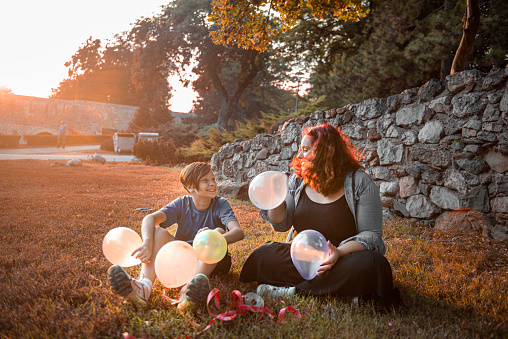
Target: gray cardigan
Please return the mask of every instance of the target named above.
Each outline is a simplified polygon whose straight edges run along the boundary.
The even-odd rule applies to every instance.
[[[355,187],[354,191],[356,198],[357,205],[355,210],[353,197],[352,182],[352,176],[353,172],[347,174],[344,185],[345,198],[352,213],[355,219],[358,233],[354,236],[342,241],[339,246],[349,241],[355,240],[359,243],[367,250],[377,251],[381,254],[385,254],[386,250],[382,237],[382,206],[378,187],[369,175],[363,171],[357,171],[355,175]],[[280,223],[272,223],[269,219],[267,210],[260,210],[259,214],[263,219],[271,224],[276,232],[284,232],[292,229],[294,212],[298,203],[301,191],[306,186],[300,178],[298,180],[294,174],[288,178],[288,190],[285,201],[286,205],[286,218]],[[292,233],[291,231],[287,240],[291,239]]]

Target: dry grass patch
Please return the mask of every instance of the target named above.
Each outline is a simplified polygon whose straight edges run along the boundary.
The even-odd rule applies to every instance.
[[[173,199],[185,193],[178,180],[178,171],[166,168],[120,163],[103,165],[87,162],[81,167],[51,167],[52,161],[0,161],[0,338],[120,338],[124,331],[137,338],[172,338],[193,335],[199,332],[164,299],[162,286],[156,282],[148,310],[137,310],[125,304],[110,292],[106,276],[110,264],[102,254],[102,239],[111,228],[123,226],[138,230],[144,213],[136,212],[136,208],[160,208]],[[353,337],[359,338],[402,337],[422,338],[435,337],[461,338],[466,337],[507,337],[508,304],[507,261],[507,243],[461,237],[433,240],[431,230],[407,221],[386,223],[387,256],[393,267],[396,285],[401,288],[404,304],[395,309],[383,310],[369,304],[358,306],[337,299],[293,298],[286,300],[286,305],[296,305],[302,313],[310,313],[299,322],[289,316],[286,323],[278,323],[264,315],[260,320],[253,314],[243,316],[234,321],[215,324],[201,337],[241,338],[247,337],[296,338],[320,338]],[[233,257],[233,268],[227,275],[211,278],[212,285],[221,290],[221,307],[225,308],[234,289],[244,293],[255,290],[255,285],[238,283],[238,277],[242,264],[253,249],[266,240],[285,240],[285,234],[276,234],[257,214],[257,210],[248,202],[232,200],[232,205],[246,235],[246,239],[229,247]],[[194,321],[204,327],[212,318],[204,308],[196,314]],[[177,297],[178,291],[174,289],[167,292],[170,297]],[[128,268],[131,273],[138,273],[138,268]],[[277,301],[267,300],[274,307]]]

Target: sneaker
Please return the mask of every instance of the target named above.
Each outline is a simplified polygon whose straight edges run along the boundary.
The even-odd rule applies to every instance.
[[[136,306],[146,307],[148,298],[151,291],[151,286],[147,282],[135,280],[128,274],[125,271],[120,265],[113,265],[108,270],[108,279],[113,293],[118,294],[126,300],[132,302]]]
[[[188,310],[192,309],[197,305],[206,303],[207,298],[210,290],[209,281],[206,275],[199,273],[194,276],[189,282],[186,287],[186,290],[182,293],[180,297],[180,301],[177,307],[180,310]]]
[[[260,284],[257,288],[256,293],[262,297],[270,297],[275,298],[288,297],[294,295],[296,291],[296,287],[279,287],[266,284]]]

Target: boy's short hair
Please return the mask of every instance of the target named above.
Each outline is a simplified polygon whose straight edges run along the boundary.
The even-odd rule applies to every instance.
[[[209,173],[212,169],[210,164],[202,162],[195,162],[190,164],[189,164],[183,168],[183,169],[180,173],[180,181],[186,190],[188,191],[189,188],[198,188],[199,184],[199,180],[205,175]]]

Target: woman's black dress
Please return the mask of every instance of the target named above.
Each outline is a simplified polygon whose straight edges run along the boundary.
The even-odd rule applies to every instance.
[[[394,296],[391,267],[384,256],[374,251],[359,251],[348,254],[342,258],[328,271],[308,281],[303,278],[293,264],[290,253],[291,244],[270,241],[263,244],[251,253],[243,266],[240,276],[240,281],[245,282],[256,281],[260,284],[268,284],[278,286],[295,286],[297,293],[318,296],[335,296],[373,298],[384,303],[392,303]],[[311,201],[303,189],[294,216],[294,226],[296,231],[300,232],[306,229],[313,229],[319,231],[328,240],[337,247],[341,241],[357,234],[356,228],[353,216],[348,206],[344,196],[336,201],[325,204],[321,204]]]

